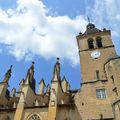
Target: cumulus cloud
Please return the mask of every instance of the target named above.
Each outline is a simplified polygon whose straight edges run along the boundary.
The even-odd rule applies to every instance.
[[[44,5],[42,1],[38,0],[17,0],[17,4],[16,8],[10,8],[6,10],[4,10],[0,8],[0,44],[2,44],[6,45],[9,53],[10,54],[16,57],[16,59],[20,60],[22,59],[31,60],[34,56],[38,55],[46,59],[50,59],[54,57],[61,57],[59,58],[70,60],[68,61],[75,65],[79,63],[79,60],[77,47],[76,36],[80,31],[84,32],[87,22],[85,18],[86,18],[86,14],[91,17],[92,21],[100,28],[106,27],[111,29],[114,41],[114,42],[119,53],[120,53],[119,46],[120,42],[119,40],[120,30],[119,32],[120,26],[119,27],[120,19],[120,14],[119,12],[120,8],[120,4],[119,0],[93,0],[94,4],[89,5],[91,6],[85,6],[86,8],[86,12],[85,16],[81,15],[75,17],[75,18],[71,19],[70,17],[66,16],[62,16],[56,15],[58,16],[50,15],[49,13],[49,9]]]
[[[0,9],[0,38],[0,43],[5,44],[7,47],[8,45],[9,53],[15,56],[18,60],[25,59],[30,59],[36,55],[38,55],[46,59],[48,59],[59,56],[60,58],[67,59],[73,64],[75,64],[79,63],[77,46],[76,45],[76,36],[80,31],[81,30],[83,31],[85,27],[86,23],[84,16],[80,15],[81,16],[76,16],[76,18],[72,19],[67,16],[51,16],[48,14],[49,10],[43,3],[42,1],[36,0],[18,0],[17,2],[17,6],[15,9],[11,9],[11,8],[7,10]]]

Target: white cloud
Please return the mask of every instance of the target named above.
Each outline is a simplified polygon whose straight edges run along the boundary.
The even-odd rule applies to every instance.
[[[9,50],[9,54],[13,55],[19,60],[23,59],[30,60],[36,55],[38,55],[46,59],[48,59],[59,56],[59,57],[63,59],[67,59],[73,64],[78,64],[79,62],[78,52],[76,44],[77,44],[76,40],[76,36],[80,31],[81,29],[82,33],[85,30],[87,22],[84,18],[86,18],[86,16],[80,15],[73,19],[67,16],[54,16],[49,15],[49,9],[44,5],[42,1],[38,0],[18,0],[17,3],[17,7],[14,9],[11,8],[7,10],[0,9],[0,43],[7,45]],[[120,8],[120,4],[119,0],[94,0],[94,4],[92,4],[89,6],[85,6],[87,15],[92,17],[92,19],[96,25],[97,26],[101,28],[106,27],[112,30],[112,34],[113,36],[114,42],[119,53],[120,53],[119,47],[120,41],[117,39],[120,39],[119,34],[120,36],[120,30],[119,32],[120,26],[120,12],[119,14]]]
[[[17,2],[17,6],[15,9],[11,9],[11,8],[5,11],[5,10],[0,9],[0,38],[0,43],[4,44],[9,45],[9,53],[13,55],[19,60],[24,58],[29,59],[35,55],[39,55],[45,58],[46,59],[50,59],[50,58],[59,56],[61,58],[70,60],[70,63],[71,61],[73,65],[79,63],[78,54],[76,43],[76,36],[80,31],[81,30],[83,31],[85,27],[86,23],[84,16],[81,15],[76,17],[75,19],[72,19],[67,16],[53,16],[47,15],[48,11],[49,11],[46,7],[41,1],[37,0],[18,0]]]

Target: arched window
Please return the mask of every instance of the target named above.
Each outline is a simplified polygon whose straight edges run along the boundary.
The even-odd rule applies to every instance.
[[[30,117],[28,120],[40,120],[40,117],[36,114],[34,114],[31,116]]]
[[[98,48],[99,48],[103,47],[102,42],[102,38],[101,37],[97,37],[96,40],[96,41]]]
[[[91,38],[89,39],[88,40],[88,45],[89,49],[93,49],[94,48],[93,39]]]

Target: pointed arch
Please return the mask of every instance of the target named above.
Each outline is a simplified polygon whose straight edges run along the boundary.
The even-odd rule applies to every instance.
[[[27,120],[42,120],[38,113],[31,113],[33,114],[29,115]]]

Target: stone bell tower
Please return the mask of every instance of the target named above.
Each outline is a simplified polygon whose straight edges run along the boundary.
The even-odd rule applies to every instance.
[[[79,106],[78,110],[81,115],[83,120],[89,120],[87,119],[94,120],[99,120],[103,119],[108,120],[106,119],[113,120],[114,115],[113,114],[112,106],[111,105],[113,97],[111,90],[111,85],[106,74],[105,65],[108,60],[112,57],[112,58],[116,56],[116,54],[114,46],[112,42],[110,30],[106,30],[105,28],[102,30],[99,29],[95,27],[95,25],[91,23],[88,23],[87,27],[86,25],[86,30],[83,34],[81,33],[77,36],[77,40],[79,51],[81,67],[82,82],[81,85],[81,91],[79,91],[75,98],[77,98],[75,100],[76,106]]]
[[[106,80],[104,69],[104,65],[109,58],[114,56],[116,55],[115,51],[114,46],[111,39],[111,34],[110,30],[106,30],[105,27],[102,31],[96,28],[94,24],[90,23],[86,26],[86,30],[83,34],[81,33],[77,36],[77,40],[78,44],[80,58],[81,66],[82,77],[83,83],[86,82],[90,82],[98,80]]]

